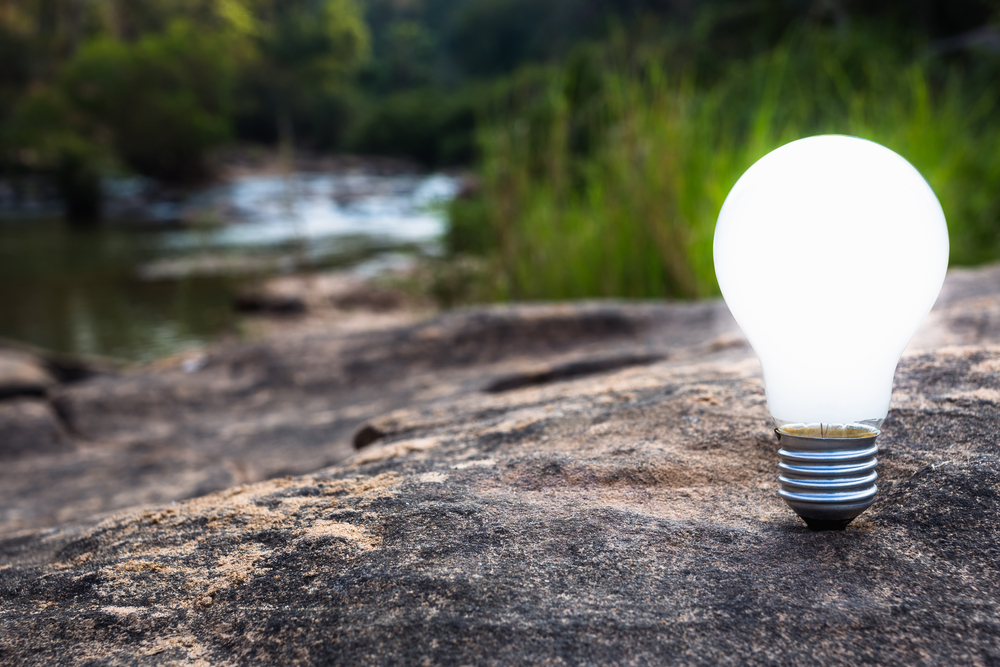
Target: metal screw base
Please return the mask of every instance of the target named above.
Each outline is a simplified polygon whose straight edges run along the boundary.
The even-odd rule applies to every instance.
[[[876,472],[878,447],[875,443],[878,432],[867,438],[828,438],[791,435],[775,429],[781,447],[779,454],[780,484],[779,494],[812,530],[841,530],[873,503],[877,492],[876,480],[878,476]]]

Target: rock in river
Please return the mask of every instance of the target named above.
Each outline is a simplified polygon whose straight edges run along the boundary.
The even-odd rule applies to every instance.
[[[17,396],[41,396],[56,383],[56,379],[51,372],[47,369],[43,360],[32,354],[21,350],[7,348],[0,346],[0,400]]]

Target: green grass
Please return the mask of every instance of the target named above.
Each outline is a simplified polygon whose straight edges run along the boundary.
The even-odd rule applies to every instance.
[[[482,255],[482,277],[472,298],[492,300],[598,297],[659,297],[698,298],[718,294],[711,253],[715,221],[728,191],[746,168],[769,151],[789,141],[814,134],[837,133],[861,136],[882,143],[911,161],[935,189],[949,221],[952,264],[975,264],[1000,258],[1000,128],[996,87],[991,80],[928,58],[906,57],[885,45],[880,35],[859,30],[846,34],[814,29],[793,34],[776,48],[704,81],[692,67],[664,65],[665,58],[616,57],[613,46],[584,56],[559,69],[527,73],[504,89],[480,131],[479,193],[476,199],[457,202],[452,210],[451,249]],[[872,253],[893,252],[893,248],[872,248]]]

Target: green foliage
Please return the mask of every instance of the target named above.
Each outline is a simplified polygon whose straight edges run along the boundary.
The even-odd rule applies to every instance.
[[[481,0],[473,3],[466,3],[456,11],[451,45],[467,70],[475,74],[494,75],[510,71],[524,61],[541,59],[554,52],[553,45],[562,41],[560,32],[570,27],[565,17],[559,17],[558,3],[533,0]]]
[[[195,31],[187,22],[177,20],[164,33],[148,35],[135,42],[123,42],[104,37],[87,41],[49,82],[38,84],[16,102],[0,131],[0,145],[8,149],[7,165],[50,173],[65,203],[69,219],[94,221],[101,213],[101,176],[121,168],[167,182],[181,183],[199,180],[207,175],[207,151],[229,139],[234,79],[234,65],[227,37]]]
[[[474,134],[478,103],[477,96],[478,89],[470,87],[451,94],[444,94],[432,88],[428,88],[399,92],[369,103],[354,131],[349,146],[362,152],[410,157],[429,165],[469,164],[474,154]]]
[[[580,44],[605,42],[618,31],[630,44],[671,47],[670,72],[681,66],[697,74],[700,89],[719,80],[730,80],[732,64],[751,60],[781,42],[796,25],[826,26],[850,37],[855,27],[878,23],[878,37],[867,45],[884,52],[886,46],[911,53],[925,48],[927,39],[947,38],[989,24],[997,8],[979,0],[882,0],[878,3],[781,1],[701,0],[697,3],[656,0],[427,0],[416,2],[393,0],[365,0],[365,10],[372,34],[372,59],[359,71],[358,86],[365,102],[357,107],[355,117],[363,127],[350,134],[352,150],[404,153],[404,146],[417,145],[420,156],[441,152],[434,142],[459,142],[450,124],[427,123],[432,113],[420,110],[414,124],[394,122],[412,98],[398,94],[418,89],[441,105],[468,97],[470,88],[507,79],[514,71],[529,65],[560,63],[579,56]],[[373,115],[384,119],[392,130],[374,130]],[[577,129],[570,141],[587,141],[586,131]],[[973,66],[976,59],[962,55],[962,67]],[[447,134],[434,135],[433,126],[442,127]],[[471,131],[462,142],[472,143]],[[390,144],[387,137],[399,138]]]
[[[173,184],[195,183],[209,176],[211,150],[233,140],[237,120],[262,115],[290,147],[296,123],[327,142],[327,147],[341,141],[345,132],[330,132],[330,122],[340,119],[345,127],[352,108],[343,92],[353,68],[368,52],[368,32],[355,0],[104,0],[95,3],[70,0],[0,0],[0,156],[0,177],[32,172],[45,174],[59,187],[71,218],[92,219],[99,215],[101,177],[115,171],[135,173]]]
[[[323,0],[319,3],[308,0],[268,0],[260,10],[260,20],[254,32],[255,56],[245,75],[247,89],[257,98],[254,113],[268,115],[275,120],[278,140],[289,149],[295,141],[294,126],[301,121],[309,122],[311,113],[328,105],[344,84],[347,76],[368,54],[369,35],[359,9],[354,0]]]
[[[16,104],[6,122],[0,129],[0,145],[15,153],[15,159],[8,158],[7,162],[16,164],[22,168],[47,171],[53,175],[53,179],[66,205],[67,218],[76,221],[93,221],[100,217],[101,202],[100,177],[114,166],[114,157],[107,143],[89,131],[86,121],[71,105],[61,91],[53,87],[40,87]]]
[[[730,154],[760,125],[759,137],[811,131],[833,126],[870,130],[882,113],[895,118],[901,111],[873,110],[880,105],[910,108],[899,76],[928,53],[928,40],[956,35],[997,19],[996,7],[978,0],[888,0],[879,3],[607,0],[0,0],[0,177],[38,170],[60,181],[65,197],[79,199],[79,211],[89,210],[101,175],[116,169],[183,184],[205,177],[212,148],[233,140],[321,150],[348,150],[410,157],[430,165],[468,164],[485,147],[485,164],[522,161],[534,180],[552,177],[561,211],[588,189],[611,202],[610,185],[593,186],[602,161],[628,161],[608,152],[625,123],[642,121],[630,104],[666,106],[682,88],[687,111],[671,111],[709,138],[712,150]],[[993,112],[988,94],[981,102],[974,90],[993,91],[998,63],[964,48],[948,56],[949,74],[940,57],[921,65],[933,111],[988,130]],[[993,200],[959,175],[989,174],[993,162],[980,150],[953,163],[947,179],[974,233],[956,258],[992,257]],[[689,269],[677,268],[664,278],[669,293],[704,293],[697,261]],[[541,148],[519,146],[501,160],[500,126],[528,123],[527,139]],[[488,234],[474,233],[471,212],[458,224],[473,247],[502,238],[495,223]],[[655,272],[647,267],[622,283],[647,284]],[[486,103],[489,122],[481,142],[475,137]],[[661,69],[657,85],[643,68],[653,61]],[[764,96],[764,82],[783,92],[773,99]],[[962,92],[952,102],[944,99],[951,85]],[[784,69],[766,64],[786,53]],[[703,122],[721,124],[714,134],[701,127]],[[646,293],[653,288],[627,287],[630,292]],[[796,38],[797,25],[812,26]],[[682,206],[678,217],[696,216]],[[941,139],[928,130],[925,141]]]
[[[393,21],[386,26],[379,42],[381,57],[373,59],[363,68],[360,79],[366,86],[381,93],[429,85],[434,82],[434,62],[437,46],[429,30],[419,22],[403,18]]]
[[[488,208],[487,199],[474,192],[457,198],[448,205],[449,223],[445,233],[444,244],[452,255],[465,254],[485,256],[493,252],[499,245],[496,230],[493,225],[483,223],[489,220],[490,212]]]
[[[478,209],[463,201],[454,208],[453,252],[486,251],[494,288],[491,298],[518,299],[606,296],[695,298],[718,293],[711,256],[714,223],[726,195],[742,172],[768,151],[796,138],[821,133],[851,134],[876,140],[905,156],[926,176],[940,198],[949,221],[954,264],[1000,259],[1000,155],[994,148],[1000,138],[996,84],[985,85],[959,69],[911,59],[887,46],[875,32],[810,29],[792,33],[775,47],[704,82],[688,67],[667,68],[664,55],[643,58],[608,48],[601,58],[581,57],[545,76],[528,76],[499,100],[490,123],[481,129],[481,202]]]
[[[59,89],[74,111],[85,119],[85,133],[96,138],[107,137],[121,160],[138,173],[165,181],[180,182],[200,179],[206,174],[206,152],[229,139],[235,64],[228,50],[228,39],[215,35],[205,35],[183,21],[176,21],[164,33],[146,36],[131,44],[103,38],[86,44],[63,70],[59,80]]]

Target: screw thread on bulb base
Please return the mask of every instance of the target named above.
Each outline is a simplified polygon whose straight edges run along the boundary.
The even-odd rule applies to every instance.
[[[876,473],[878,447],[875,443],[878,432],[874,431],[870,437],[852,438],[811,437],[787,434],[775,429],[781,447],[779,451],[780,486],[779,495],[806,523],[811,530],[841,530],[873,503],[877,492]]]

